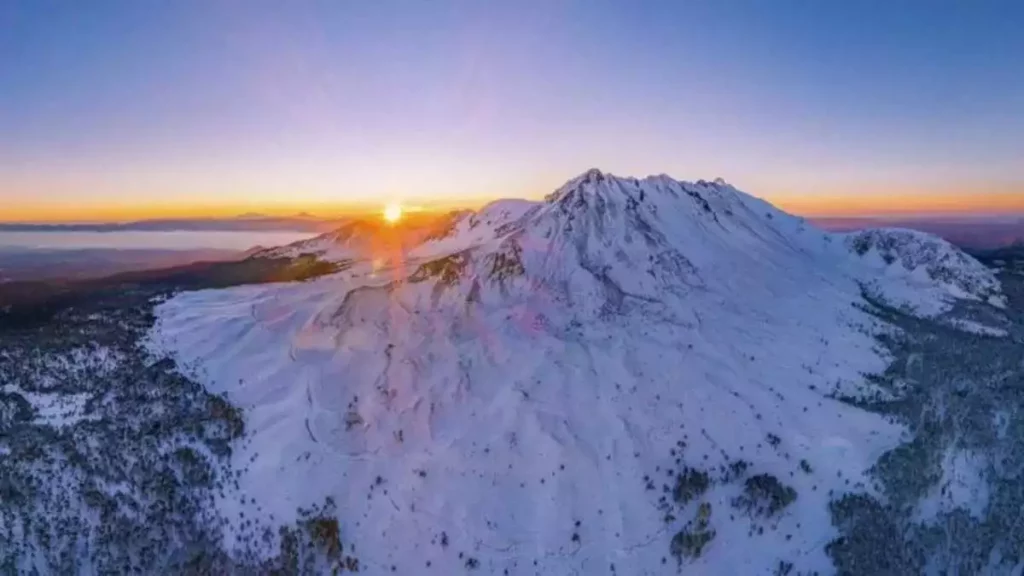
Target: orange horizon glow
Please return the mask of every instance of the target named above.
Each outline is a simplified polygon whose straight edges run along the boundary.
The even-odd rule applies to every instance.
[[[850,195],[842,196],[781,195],[764,198],[777,207],[792,214],[811,217],[887,217],[988,214],[998,215],[1024,212],[1024,193],[977,192],[968,194],[899,194],[888,196],[874,195],[854,196]]]
[[[398,204],[403,212],[440,212],[461,209],[477,209],[500,196],[488,197],[440,199],[409,205],[397,202],[378,202],[364,201],[328,204],[211,203],[201,204],[169,203],[98,204],[44,203],[9,205],[3,207],[0,223],[100,223],[160,219],[231,218],[253,213],[276,217],[285,217],[305,214],[322,220],[357,215],[380,215],[390,206]],[[886,196],[878,195],[827,195],[771,194],[762,197],[785,212],[807,217],[882,217],[1024,213],[1024,193],[994,192],[988,193],[977,192],[968,194],[926,194],[916,193]],[[526,196],[536,201],[540,195]]]
[[[125,204],[108,205],[40,204],[5,206],[0,214],[0,223],[110,223],[162,219],[203,219],[232,218],[250,214],[274,217],[293,217],[305,215],[320,219],[338,218],[359,215],[380,215],[389,203],[363,201],[331,204],[314,203],[272,204],[249,203],[243,204]],[[486,198],[467,200],[440,201],[413,205],[401,203],[401,213],[441,211],[481,207],[491,200]]]

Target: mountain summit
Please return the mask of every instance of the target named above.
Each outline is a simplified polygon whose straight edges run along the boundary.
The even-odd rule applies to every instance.
[[[860,406],[869,399],[890,398],[893,391],[865,374],[882,374],[891,361],[872,335],[895,332],[870,306],[892,307],[956,330],[998,330],[952,318],[960,302],[989,311],[996,320],[1005,302],[999,282],[986,267],[935,237],[903,231],[879,230],[849,235],[828,234],[721,181],[680,182],[664,175],[628,179],[589,169],[538,202],[505,200],[416,227],[411,241],[390,245],[383,255],[354,227],[272,253],[345,259],[345,270],[313,281],[181,294],[158,306],[150,347],[170,354],[212,393],[225,393],[246,415],[247,440],[231,455],[240,470],[238,493],[224,496],[216,504],[232,523],[226,548],[257,540],[251,521],[288,523],[329,497],[337,506],[340,527],[366,566],[408,574],[454,574],[477,568],[488,574],[656,574],[676,572],[737,574],[834,572],[839,531],[830,510],[841,496],[882,497],[870,470],[904,440],[905,426]]]
[[[978,299],[998,298],[998,285],[989,271],[956,248],[938,238],[905,230],[873,230],[846,236],[827,234],[723,182],[680,182],[662,174],[641,179],[619,177],[592,169],[570,180],[540,203],[509,204],[503,200],[461,217],[468,225],[451,224],[448,242],[412,250],[413,257],[430,255],[440,249],[442,259],[458,252],[465,261],[462,266],[477,280],[487,279],[486,269],[497,272],[493,262],[501,263],[500,279],[510,280],[509,269],[519,271],[533,283],[540,282],[574,300],[593,303],[591,287],[565,285],[579,280],[581,270],[613,293],[661,302],[667,294],[683,294],[708,282],[725,291],[736,280],[737,270],[755,271],[767,265],[779,270],[809,268],[816,275],[828,269],[872,287],[897,302],[933,315],[948,307],[950,296]],[[746,280],[776,281],[778,274],[766,274]],[[934,298],[921,297],[920,291],[934,292]],[[427,263],[424,273],[439,265]],[[470,234],[483,221],[488,224]]]

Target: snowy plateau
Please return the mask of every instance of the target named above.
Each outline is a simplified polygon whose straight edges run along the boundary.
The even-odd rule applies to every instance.
[[[500,200],[478,210],[412,219],[394,226],[358,220],[311,240],[254,254],[251,260],[316,260],[326,273],[305,280],[167,292],[136,322],[130,344],[74,345],[66,358],[33,354],[35,370],[5,380],[3,426],[96,427],[118,401],[108,390],[62,388],[75,402],[55,403],[51,387],[27,383],[99,353],[98,375],[129,363],[188,392],[153,402],[152,414],[178,410],[225,415],[231,432],[221,437],[184,417],[160,425],[153,458],[211,462],[203,498],[190,496],[160,554],[122,553],[117,560],[139,572],[586,575],[699,574],[1021,574],[1024,549],[1021,437],[1022,278],[993,269],[934,236],[895,228],[831,235],[721,181],[680,182],[665,175],[626,179],[591,169],[540,201]],[[88,501],[150,488],[130,466],[81,493],[82,467],[58,463],[21,465],[27,478],[45,467],[48,481],[69,487],[59,507],[81,511],[81,541],[26,525],[12,513],[1,516],[8,539],[23,543],[7,564],[14,571],[60,572],[52,566],[75,566],[80,573],[105,573],[93,539],[102,535]],[[141,415],[125,434],[145,435],[152,428]],[[138,402],[158,392],[144,386],[123,398]],[[13,451],[0,438],[0,466]],[[19,493],[6,481],[0,499]],[[175,486],[190,482],[175,468]],[[207,549],[190,542],[198,531]]]

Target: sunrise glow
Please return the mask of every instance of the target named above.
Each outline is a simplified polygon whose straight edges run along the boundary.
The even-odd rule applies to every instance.
[[[382,215],[385,221],[391,224],[394,224],[401,220],[403,214],[403,210],[401,205],[397,203],[390,203],[383,208]]]
[[[593,167],[627,177],[664,173],[683,180],[723,178],[743,190],[802,214],[1006,212],[1024,207],[1024,169],[1020,154],[1020,43],[1003,8],[982,12],[971,28],[951,10],[921,10],[912,30],[879,29],[878,21],[901,22],[905,3],[887,3],[876,12],[837,2],[779,9],[768,2],[739,11],[728,3],[668,3],[657,10],[637,10],[630,4],[540,3],[527,10],[521,3],[475,3],[450,12],[412,3],[400,15],[378,3],[311,3],[283,12],[261,4],[237,10],[169,2],[157,8],[126,2],[96,18],[93,7],[69,1],[56,10],[0,21],[0,62],[5,87],[0,120],[0,221],[51,222],[219,217],[249,214],[338,216],[356,211],[381,217],[381,199],[401,195],[406,219],[414,207],[469,208],[497,198],[542,198],[573,176]],[[815,11],[829,26],[805,26]],[[680,21],[689,22],[687,34],[677,34]],[[719,49],[694,52],[693,46],[713,45]],[[996,34],[985,18],[1006,29]]]

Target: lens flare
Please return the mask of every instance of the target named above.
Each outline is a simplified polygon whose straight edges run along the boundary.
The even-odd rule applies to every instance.
[[[382,214],[385,221],[392,224],[397,223],[402,218],[403,212],[402,206],[397,203],[392,203],[385,206]]]

